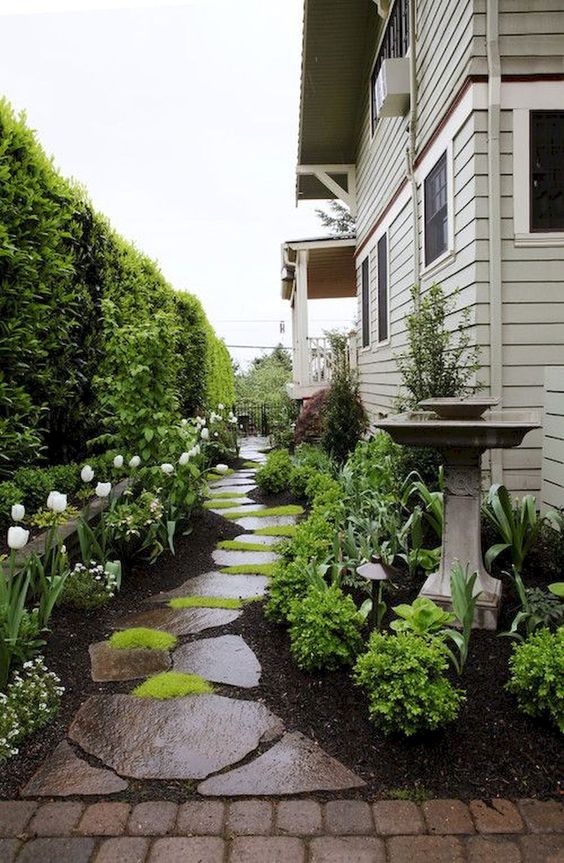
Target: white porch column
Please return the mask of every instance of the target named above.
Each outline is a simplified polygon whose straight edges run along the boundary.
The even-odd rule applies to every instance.
[[[295,339],[295,355],[296,359],[295,380],[299,385],[307,385],[309,381],[308,320],[307,297],[307,276],[308,250],[297,251],[295,292],[293,312],[293,319]]]

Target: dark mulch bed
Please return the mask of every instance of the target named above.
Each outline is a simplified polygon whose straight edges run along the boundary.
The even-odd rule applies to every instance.
[[[483,631],[474,632],[470,658],[460,685],[466,690],[467,700],[456,723],[444,731],[413,740],[384,737],[368,720],[364,694],[352,684],[348,672],[313,676],[299,671],[291,659],[287,631],[264,620],[261,603],[252,603],[231,626],[202,633],[201,638],[227,632],[240,633],[258,656],[263,672],[260,689],[247,695],[241,690],[236,697],[257,697],[283,718],[288,729],[302,731],[367,781],[367,787],[343,796],[386,797],[403,791],[416,796],[455,797],[463,799],[502,797],[551,797],[559,794],[560,735],[545,723],[531,720],[518,713],[513,698],[504,691],[511,641]],[[26,741],[19,755],[9,761],[0,778],[0,798],[13,798],[63,737],[73,715],[87,696],[97,692],[128,691],[134,684],[96,684],[90,680],[88,645],[110,633],[112,622],[123,614],[147,607],[142,601],[151,594],[176,586],[185,579],[213,569],[211,553],[217,542],[241,533],[240,529],[214,513],[203,512],[194,522],[191,534],[179,540],[176,557],[166,556],[154,566],[141,566],[125,581],[123,591],[109,606],[91,614],[61,609],[53,620],[53,632],[45,651],[48,666],[60,676],[66,688],[62,709],[55,722]],[[135,801],[158,798],[182,801],[196,795],[194,782],[144,782],[132,781],[128,791],[114,798]],[[391,602],[412,601],[420,586],[405,582]],[[286,495],[263,500],[273,505],[291,501]],[[218,693],[234,695],[226,688],[217,687]],[[506,606],[502,629],[511,613]],[[264,499],[258,491],[251,495],[259,501]],[[538,575],[530,581],[543,583]],[[318,794],[320,799],[335,795]]]

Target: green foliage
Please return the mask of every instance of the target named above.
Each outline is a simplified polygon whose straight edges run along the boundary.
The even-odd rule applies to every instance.
[[[89,610],[100,607],[108,602],[114,596],[117,589],[116,580],[113,573],[105,570],[102,564],[86,564],[76,563],[64,584],[61,597],[61,604],[81,609]]]
[[[344,595],[337,585],[324,588],[310,586],[304,597],[292,602],[288,616],[290,627],[291,652],[299,668],[309,671],[322,670],[331,671],[343,665],[351,665],[362,645],[360,631],[363,621],[352,599]]]
[[[261,467],[262,467],[262,462],[248,461],[244,461],[243,464],[243,468],[250,469],[257,469]]]
[[[523,643],[515,646],[513,654],[509,661],[510,678],[506,688],[517,697],[519,708],[525,714],[535,717],[548,716],[560,730],[564,733],[564,628],[560,627],[554,634],[547,629],[542,629],[532,635]]]
[[[256,405],[267,405],[269,409],[269,416],[283,409],[289,402],[286,386],[292,379],[292,366],[289,353],[280,345],[269,354],[254,359],[246,372],[237,374],[235,380],[236,403],[244,403]]]
[[[210,597],[201,596],[184,597],[174,598],[168,603],[171,608],[184,608],[203,607],[212,608],[235,609],[239,609],[243,607],[243,600],[236,598]]]
[[[215,409],[220,404],[232,406],[235,399],[233,368],[229,352],[223,341],[215,335],[210,325],[208,323],[208,371],[207,404]]]
[[[323,413],[323,422],[322,445],[326,452],[340,464],[344,463],[366,430],[367,426],[367,417],[361,402],[356,372],[350,368],[348,356],[348,336],[330,332],[329,336],[333,357],[333,375]]]
[[[277,544],[267,545],[260,543],[247,542],[232,540],[224,540],[226,541],[221,541],[217,544],[217,548],[220,549],[238,551],[259,552],[263,552],[267,553],[273,550],[273,548],[277,546]]]
[[[232,509],[236,508],[239,504],[236,499],[233,501],[219,499],[219,500],[210,499],[203,503],[203,507],[206,509]]]
[[[542,520],[537,511],[535,498],[531,495],[527,495],[520,500],[513,502],[510,495],[505,486],[497,484],[491,486],[483,510],[486,517],[497,531],[502,542],[490,547],[485,556],[486,567],[490,568],[493,561],[504,551],[509,551],[514,569],[520,574],[525,558],[537,540]]]
[[[458,658],[449,650],[449,655],[458,673],[462,673],[468,656],[469,646],[475,614],[476,605],[481,592],[474,589],[479,574],[475,572],[469,575],[467,566],[465,570],[457,560],[452,567],[450,582],[451,595],[454,614],[460,626],[460,630],[446,630],[445,634],[455,645],[458,650]]]
[[[300,516],[304,511],[302,506],[295,504],[289,504],[276,507],[270,507],[259,510],[254,510],[250,509],[247,511],[244,510],[224,513],[224,517],[230,520],[235,520],[247,517],[262,518],[292,516]]]
[[[273,451],[268,455],[266,463],[256,471],[256,480],[258,485],[264,492],[274,494],[280,493],[288,489],[292,467],[292,463],[288,450],[282,449]]]
[[[21,491],[21,497],[20,502],[26,506],[27,511],[31,513],[35,512],[45,505],[49,493],[54,490],[73,497],[81,487],[80,471],[81,466],[77,464],[66,464],[47,467],[29,468],[21,468],[14,474],[14,482]]]
[[[509,631],[500,634],[522,641],[540,628],[552,629],[560,625],[564,620],[564,603],[560,600],[564,593],[564,585],[553,584],[548,586],[548,592],[539,588],[526,588],[519,572],[514,567],[511,573],[506,573],[511,579],[520,604],[520,608],[513,620]],[[518,631],[522,625],[525,631],[525,637]]]
[[[253,532],[257,535],[273,536],[278,537],[291,538],[295,536],[297,529],[297,525],[282,525],[280,526],[266,527],[257,529]]]
[[[131,694],[136,697],[163,700],[194,695],[209,694],[213,693],[213,687],[206,681],[198,675],[172,671],[169,671],[154,675],[135,688]]]
[[[411,292],[414,311],[407,316],[408,350],[396,358],[405,392],[398,399],[398,409],[415,408],[420,401],[431,398],[464,396],[475,391],[477,387],[474,381],[476,373],[480,367],[478,360],[479,348],[471,344],[470,308],[464,308],[457,326],[450,330],[447,319],[454,311],[457,293],[447,297],[440,285],[434,284],[422,295],[420,285],[414,285]]]
[[[252,564],[243,564],[224,567],[220,569],[220,572],[226,574],[247,574],[262,575],[270,578],[274,572],[275,563],[254,563]]]
[[[317,475],[324,475],[334,477],[336,470],[335,463],[324,451],[321,447],[303,443],[296,448],[293,461],[293,467],[290,478],[290,489],[293,495],[300,498],[306,498],[308,485],[313,481],[310,488],[314,489]]]
[[[288,618],[291,606],[294,601],[302,600],[306,593],[310,584],[306,568],[307,562],[302,559],[297,559],[289,562],[279,561],[274,566],[268,589],[268,599],[265,608],[265,613],[267,618],[278,623],[284,623]]]
[[[23,502],[23,494],[19,487],[12,481],[0,482],[0,525],[8,524],[11,520],[11,509],[13,505]]]
[[[442,631],[446,625],[452,624],[455,619],[455,615],[449,612],[444,611],[431,600],[426,597],[418,597],[411,605],[403,604],[394,607],[393,610],[400,619],[392,621],[390,625],[395,632],[411,632],[422,637],[432,637]]]
[[[68,506],[62,513],[56,513],[46,508],[42,508],[31,517],[30,522],[33,526],[40,528],[51,528],[65,524],[70,520],[78,518],[80,512],[76,507]]]
[[[135,627],[128,629],[114,632],[109,639],[110,646],[116,649],[135,649],[142,648],[160,650],[171,650],[176,646],[177,640],[176,636],[161,631],[143,627]]]
[[[26,664],[22,671],[14,674],[6,690],[4,697],[0,696],[0,763],[17,753],[19,744],[32,733],[44,727],[52,720],[59,710],[63,689],[56,675],[47,671],[42,657],[38,657]]]
[[[209,325],[201,303],[198,298],[188,293],[180,291],[173,295],[178,327],[176,344],[180,360],[177,376],[177,386],[180,413],[184,417],[199,415],[207,407],[208,379],[210,364],[208,355]]]
[[[365,689],[368,697],[370,717],[385,734],[400,732],[407,736],[439,728],[454,720],[464,699],[463,693],[452,686],[444,675],[448,665],[446,653],[442,644],[435,639],[427,640],[409,632],[391,635],[374,632],[370,638],[368,650],[358,658],[354,670],[356,683]]]

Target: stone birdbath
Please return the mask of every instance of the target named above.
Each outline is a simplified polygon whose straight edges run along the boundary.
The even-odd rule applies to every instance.
[[[484,567],[481,544],[481,456],[486,450],[517,447],[529,431],[540,427],[540,417],[534,412],[490,410],[499,400],[485,397],[431,399],[420,403],[422,410],[395,415],[377,422],[376,427],[389,433],[396,443],[409,446],[432,447],[442,450],[444,458],[444,521],[441,556],[439,570],[428,577],[419,594],[429,598],[443,608],[451,610],[450,578],[453,562],[458,560],[463,568],[468,567],[468,573],[478,572],[474,592],[479,593],[474,624],[478,628],[496,630],[501,596],[501,581],[491,577]]]

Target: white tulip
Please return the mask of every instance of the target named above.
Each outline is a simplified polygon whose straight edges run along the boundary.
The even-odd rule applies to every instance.
[[[19,526],[13,526],[8,529],[8,535],[7,540],[9,548],[17,550],[22,548],[27,544],[29,537],[29,531]]]
[[[181,419],[180,424],[181,426],[185,426],[188,424],[188,420],[186,418],[182,418],[184,419]]]
[[[188,462],[191,456],[190,452],[183,452],[179,458],[179,464],[182,465],[186,465]]]
[[[166,475],[171,475],[174,471],[174,467],[172,464],[168,463],[164,463],[162,464],[161,465],[161,471]]]
[[[204,440],[208,440],[209,438],[209,429],[205,428],[202,428],[201,433],[201,438]]]
[[[225,408],[225,406],[221,403],[219,404],[218,405],[218,409],[219,411],[223,411]]]
[[[200,455],[201,449],[199,444],[196,444],[193,449],[193,452],[195,456],[196,456]]]
[[[123,467],[124,459],[122,455],[116,455],[113,460],[113,467],[119,469]]]
[[[47,508],[52,509],[53,507],[52,505],[55,498],[58,493],[59,492],[53,491],[49,493],[46,503]]]
[[[67,494],[62,494],[57,491],[52,491],[49,495],[47,501],[47,507],[55,513],[62,513],[67,507]]]
[[[223,474],[227,473],[229,469],[227,465],[222,463],[215,466],[215,472],[219,474]]]
[[[90,465],[87,464],[82,467],[81,473],[81,477],[82,481],[87,483],[91,481],[94,477],[94,471]]]
[[[201,426],[205,426],[206,424],[206,419],[205,417],[203,418],[197,418],[199,419],[199,423]]]
[[[109,496],[112,487],[110,482],[103,483],[99,482],[95,489],[95,493],[99,498],[103,499]]]
[[[219,437],[219,433],[218,432],[214,432],[214,436],[215,438]]]
[[[140,457],[137,454],[130,459],[129,463],[129,467],[133,468],[137,468],[140,465],[141,461]]]
[[[11,509],[11,516],[13,521],[16,522],[22,521],[25,515],[25,509],[24,505],[20,504],[14,504]]]

